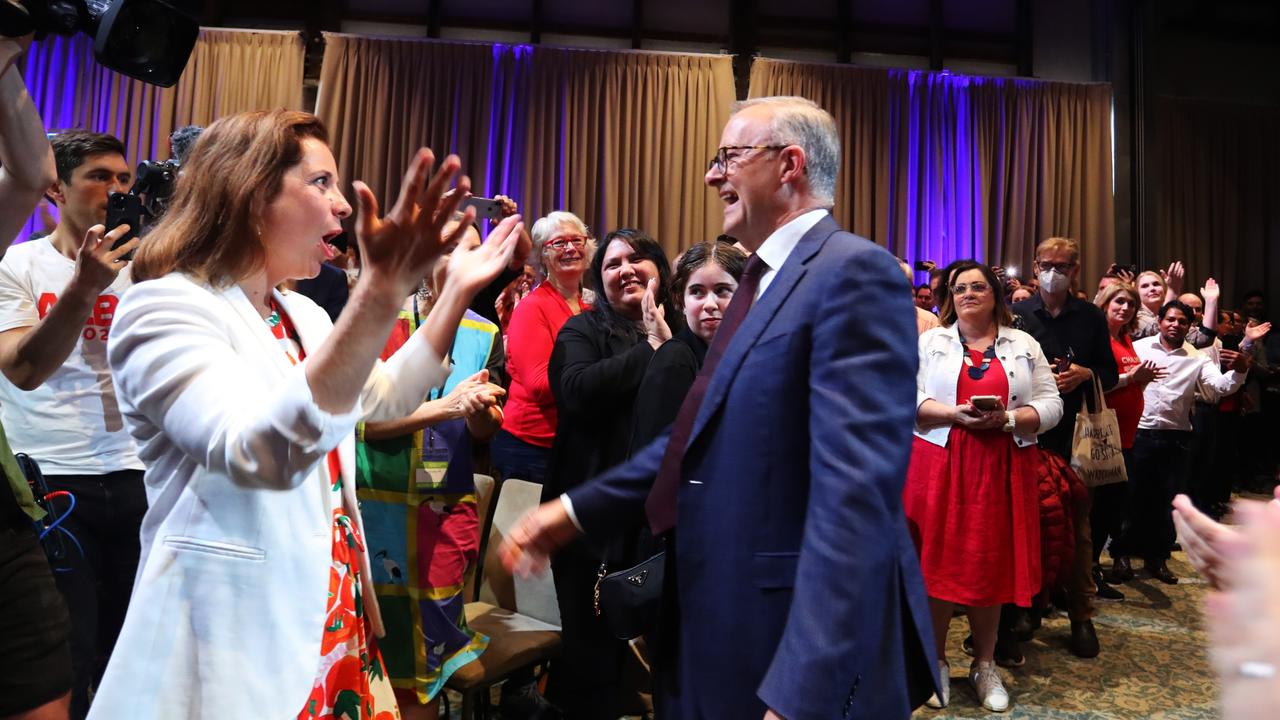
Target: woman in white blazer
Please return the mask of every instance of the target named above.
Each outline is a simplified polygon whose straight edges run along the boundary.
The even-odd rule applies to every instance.
[[[1062,403],[1051,371],[1038,343],[1028,334],[1013,328],[998,278],[988,267],[969,260],[955,262],[944,271],[945,288],[940,306],[942,326],[920,335],[915,440],[904,493],[904,509],[918,549],[933,620],[943,691],[928,701],[935,708],[949,703],[949,668],[944,647],[955,604],[966,605],[974,640],[974,661],[968,676],[982,705],[990,711],[1004,712],[1010,701],[993,661],[1001,605],[1008,602],[1028,607],[1040,584],[1040,555],[1036,435],[1053,427],[1062,415]]]
[[[117,307],[108,352],[122,410],[145,463],[149,508],[142,526],[142,556],[128,615],[89,715],[93,718],[293,718],[343,710],[327,689],[358,679],[368,692],[359,697],[361,717],[398,718],[393,701],[386,705],[375,638],[382,630],[370,579],[355,496],[353,430],[358,420],[407,416],[448,373],[441,363],[470,297],[510,262],[518,216],[502,222],[483,246],[453,253],[449,284],[421,330],[385,363],[376,362],[402,302],[455,233],[442,237],[442,228],[469,188],[465,177],[452,198],[440,199],[460,164],[452,155],[430,179],[434,158],[426,148],[414,155],[395,207],[383,218],[368,187],[355,183],[360,209],[355,225],[364,264],[360,278],[336,326],[309,298],[275,289],[285,280],[315,276],[351,208],[343,197],[323,125],[313,115],[282,110],[237,114],[207,128],[185,168],[169,213],[143,244],[132,267],[136,283]]]

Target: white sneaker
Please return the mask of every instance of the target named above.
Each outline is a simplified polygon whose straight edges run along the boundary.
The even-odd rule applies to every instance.
[[[950,672],[949,663],[944,660],[938,660],[938,667],[941,689],[941,697],[940,699],[938,693],[934,693],[926,703],[929,708],[940,709],[945,707],[949,704],[950,686]]]
[[[1008,710],[1010,704],[1008,695],[994,662],[976,662],[971,666],[969,678],[979,699],[982,703],[984,708],[993,712],[1004,712]]]

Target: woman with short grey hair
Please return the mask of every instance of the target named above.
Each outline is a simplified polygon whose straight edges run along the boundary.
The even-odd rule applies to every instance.
[[[554,211],[535,222],[531,230],[532,248],[530,261],[537,273],[539,285],[514,308],[507,330],[507,369],[511,379],[503,426],[490,444],[495,466],[504,478],[514,477],[544,484],[550,448],[556,433],[558,417],[556,403],[549,384],[548,365],[557,334],[568,319],[590,307],[582,294],[581,283],[595,250],[595,244],[585,223],[572,212]]]

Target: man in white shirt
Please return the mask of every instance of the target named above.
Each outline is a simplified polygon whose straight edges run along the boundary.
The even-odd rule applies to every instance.
[[[1160,309],[1158,335],[1133,342],[1135,350],[1141,361],[1153,361],[1167,372],[1165,377],[1148,384],[1144,391],[1145,406],[1132,450],[1130,516],[1121,545],[1121,555],[1142,557],[1149,574],[1165,583],[1176,584],[1177,579],[1166,565],[1175,536],[1170,506],[1185,471],[1188,446],[1192,436],[1191,413],[1198,385],[1202,385],[1221,396],[1235,391],[1245,379],[1249,357],[1236,352],[1221,349],[1218,354],[1231,370],[1224,374],[1212,356],[1185,342],[1195,311],[1179,301],[1170,301]]]
[[[55,576],[72,614],[71,644],[74,677],[71,718],[87,715],[91,685],[101,676],[125,613],[139,558],[139,531],[146,504],[142,465],[118,407],[105,352],[115,306],[130,283],[123,256],[139,244],[136,238],[113,250],[112,245],[128,231],[125,225],[105,233],[108,194],[127,190],[131,177],[121,141],[109,135],[72,130],[52,138],[57,178],[46,194],[57,205],[59,221],[51,235],[11,247],[0,262],[0,414],[14,450],[36,459],[52,491],[67,491],[74,497],[75,507],[60,524],[75,541],[66,541],[67,557]]]

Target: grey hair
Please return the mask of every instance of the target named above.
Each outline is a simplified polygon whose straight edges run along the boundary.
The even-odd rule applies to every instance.
[[[551,240],[562,227],[571,227],[576,232],[590,239],[591,233],[585,223],[576,215],[570,212],[557,210],[549,213],[535,222],[530,231],[532,243],[532,251],[530,255],[530,260],[539,279],[545,278],[548,274],[543,261],[543,252],[547,241]],[[590,240],[584,250],[584,255],[589,262],[594,254],[596,246],[594,240]]]
[[[838,130],[833,116],[811,100],[795,96],[773,96],[754,98],[733,103],[730,114],[735,114],[747,108],[758,106],[768,106],[774,110],[771,122],[772,142],[798,146],[803,150],[810,191],[819,202],[828,207],[834,206],[835,187],[840,164],[841,152]]]

